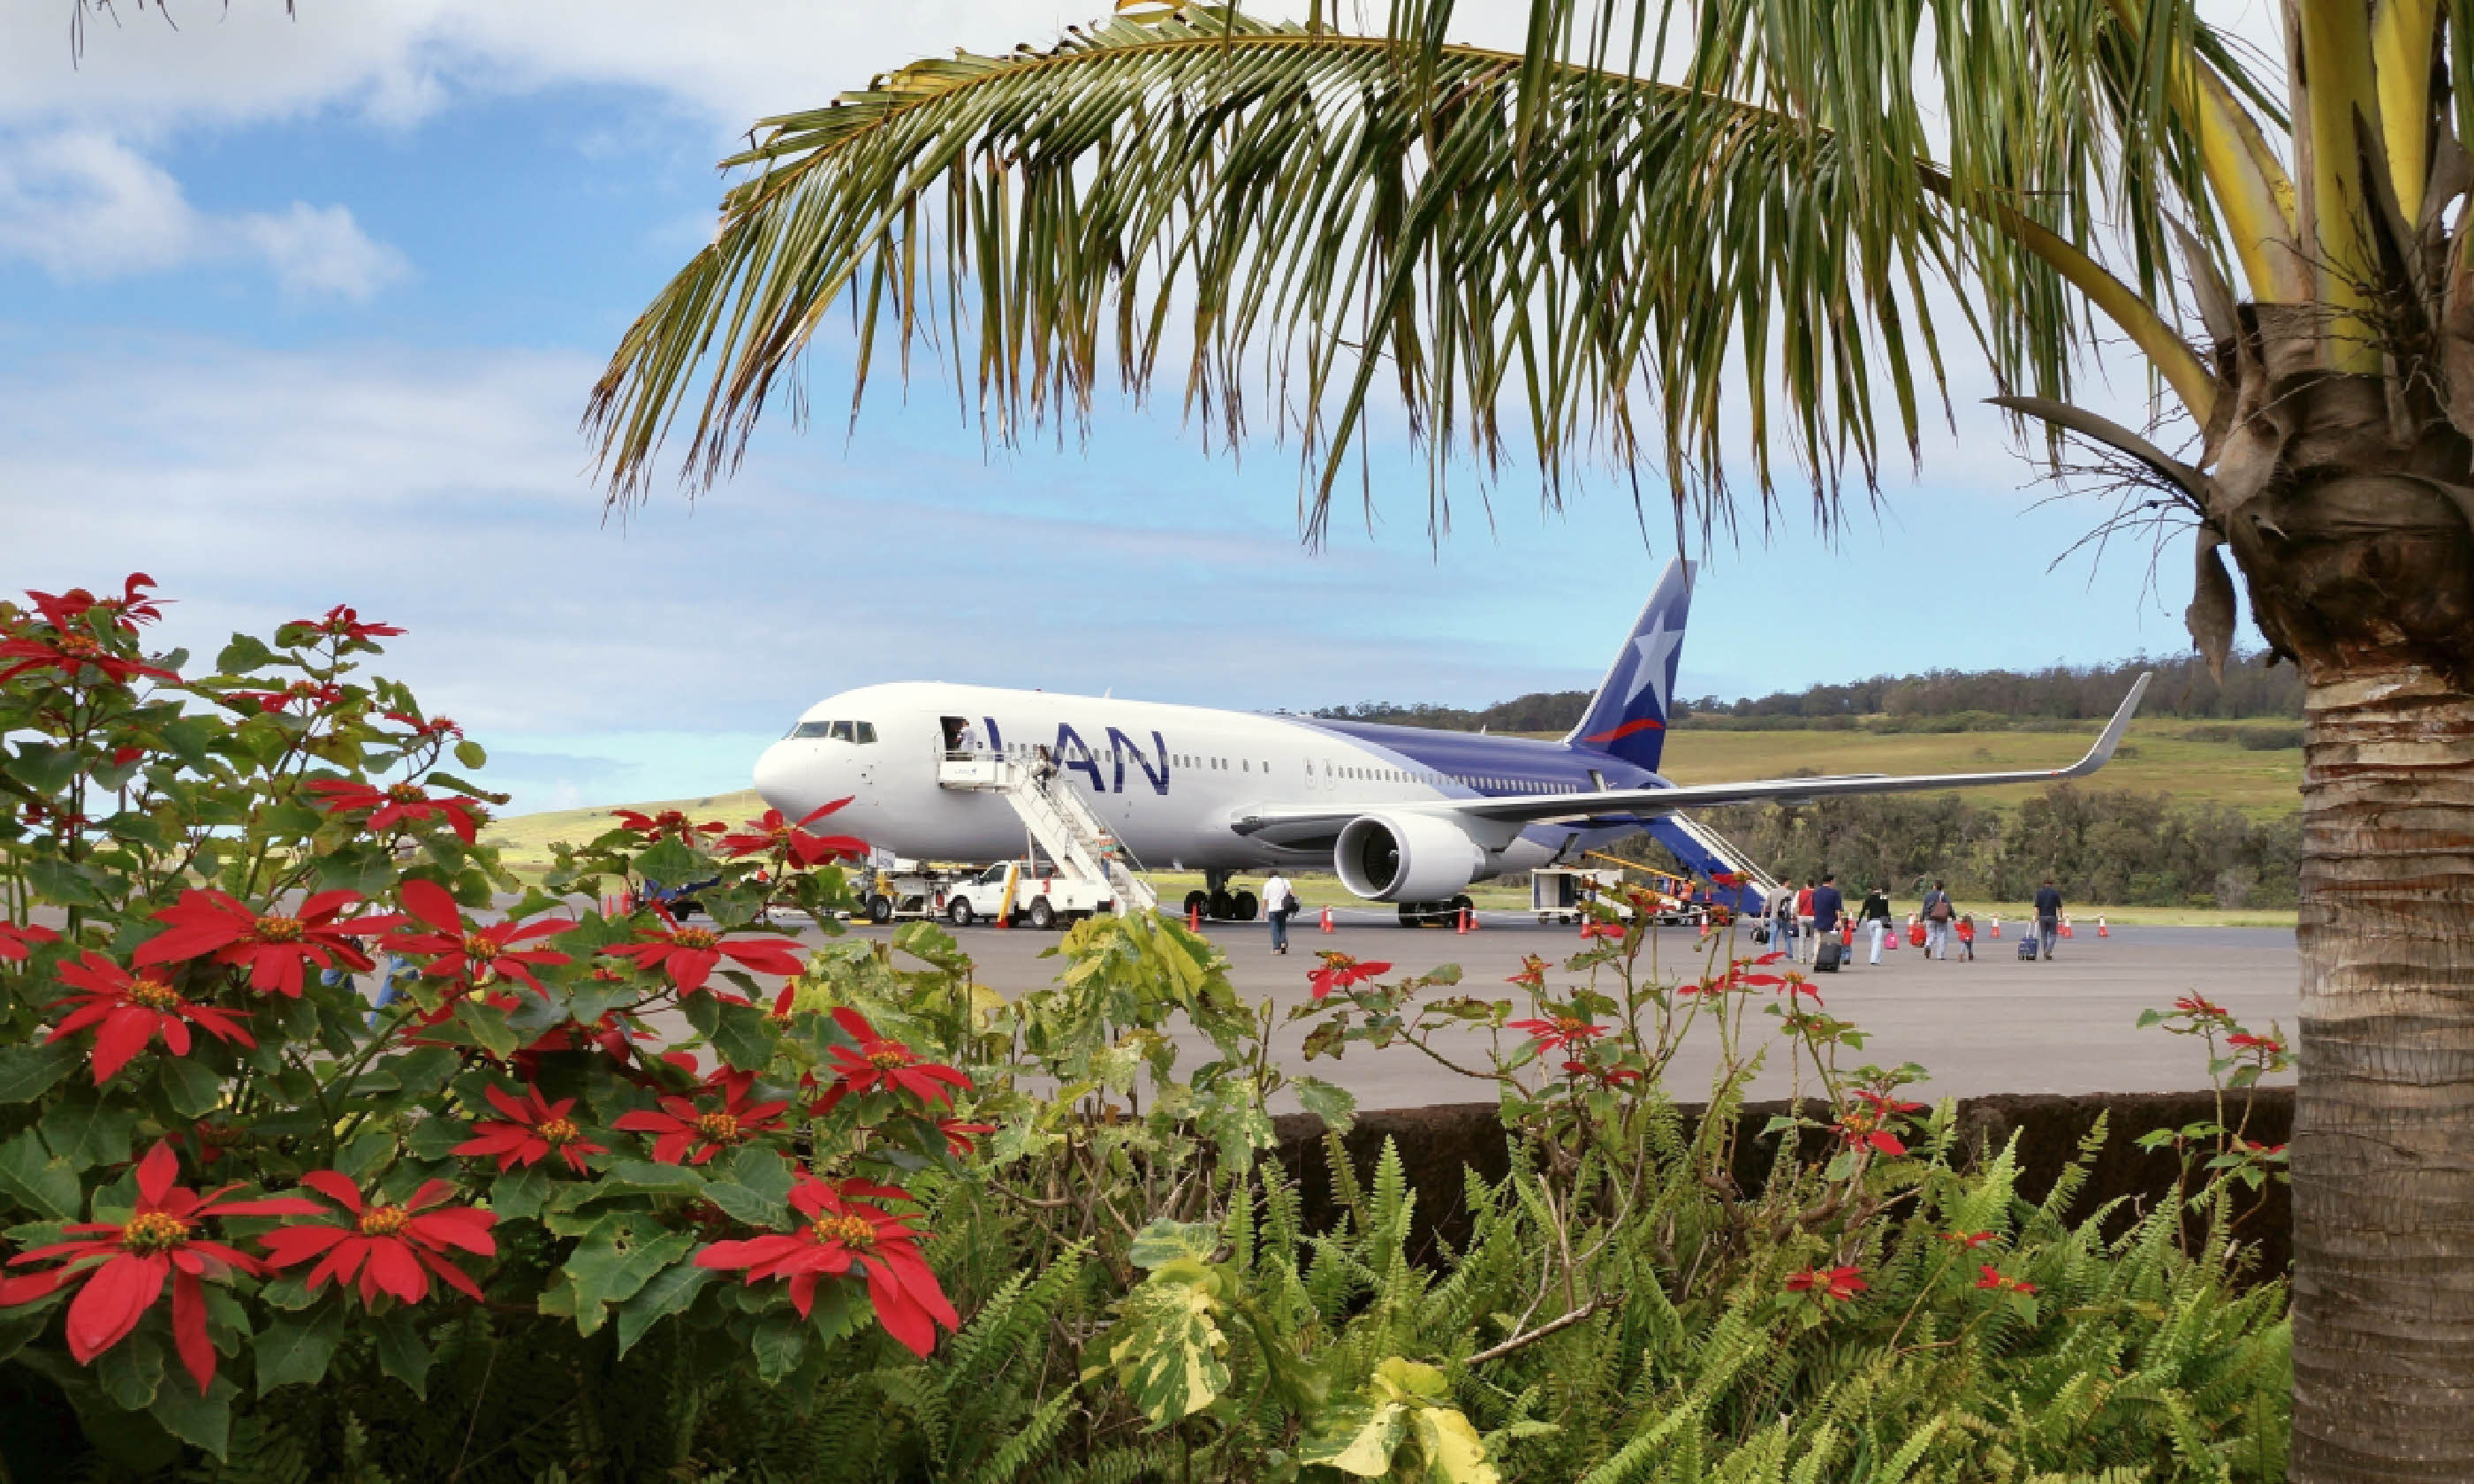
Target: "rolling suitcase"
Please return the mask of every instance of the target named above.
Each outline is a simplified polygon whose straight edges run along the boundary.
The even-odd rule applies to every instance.
[[[1844,953],[1844,946],[1834,936],[1824,940],[1817,945],[1812,967],[1816,972],[1834,972],[1839,970]]]
[[[2017,958],[2022,961],[2035,961],[2038,956],[2038,938],[2031,934],[2022,939],[2017,945]]]

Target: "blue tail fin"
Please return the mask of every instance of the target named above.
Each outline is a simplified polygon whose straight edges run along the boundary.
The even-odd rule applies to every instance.
[[[1654,772],[1661,756],[1689,604],[1692,565],[1679,558],[1669,563],[1580,723],[1564,740],[1568,745],[1593,750]]]

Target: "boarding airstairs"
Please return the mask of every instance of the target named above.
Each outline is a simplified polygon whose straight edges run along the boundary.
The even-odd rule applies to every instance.
[[[994,793],[1004,797],[1022,820],[1032,841],[1052,859],[1092,880],[1109,884],[1118,914],[1157,908],[1158,895],[1140,874],[1140,865],[1097,816],[1083,799],[1057,778],[1042,778],[1034,768],[998,754],[943,754],[937,770],[940,788]]]
[[[1722,873],[1742,875],[1747,885],[1736,891],[1734,904],[1738,911],[1758,912],[1782,884],[1738,846],[1686,814],[1671,813],[1656,817],[1649,825],[1649,831],[1691,871],[1711,877]],[[1718,899],[1727,900],[1727,893],[1721,888]]]

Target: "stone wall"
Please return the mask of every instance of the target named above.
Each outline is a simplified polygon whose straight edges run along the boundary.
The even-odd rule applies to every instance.
[[[1973,1149],[1997,1148],[2017,1134],[2021,1196],[2040,1202],[2102,1115],[2107,1118],[2107,1138],[2069,1213],[2074,1222],[2124,1196],[2143,1209],[2171,1192],[2177,1164],[2171,1151],[2143,1151],[2136,1140],[2149,1131],[2214,1119],[2214,1096],[2200,1092],[2084,1095],[2009,1094],[1960,1100],[1957,1116],[1963,1141]],[[1500,1180],[1509,1168],[1507,1145],[1493,1104],[1461,1104],[1361,1113],[1344,1142],[1362,1182],[1370,1179],[1385,1139],[1396,1141],[1404,1173],[1418,1195],[1415,1249],[1425,1253],[1437,1236],[1457,1245],[1468,1235],[1463,1170],[1474,1168],[1487,1182]],[[1339,1213],[1321,1149],[1325,1126],[1315,1113],[1276,1117],[1277,1159],[1302,1185],[1308,1230],[1322,1230]],[[2286,1187],[2274,1185],[2264,1207],[2244,1219],[2242,1235],[2259,1248],[2261,1276],[2283,1275],[2291,1257],[2290,1210]],[[1741,1114],[1734,1173],[1740,1185],[1756,1187],[1776,1156],[1776,1137],[1761,1139],[1760,1130],[1787,1106],[1783,1102],[1751,1105]],[[2292,1113],[2292,1089],[2260,1089],[2252,1104],[2247,1136],[2254,1143],[2282,1144],[2289,1138]]]

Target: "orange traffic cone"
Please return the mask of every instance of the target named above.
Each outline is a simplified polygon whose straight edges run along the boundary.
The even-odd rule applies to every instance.
[[[2061,938],[2069,939],[2074,936],[2072,921],[2065,917],[2060,920],[2058,933]]]
[[[1199,933],[1201,924],[1201,907],[1199,903],[1189,905],[1188,922],[1189,930]]]
[[[2109,937],[2109,929],[2104,916],[2100,914],[2097,937],[2105,938]]]
[[[1479,931],[1482,925],[1473,907],[1467,909],[1467,914],[1469,931],[1474,932]]]
[[[1330,934],[1336,931],[1332,910],[1328,905],[1321,911],[1321,931],[1325,934]]]
[[[1465,935],[1469,931],[1468,911],[1465,908],[1460,913],[1457,918],[1456,934]]]
[[[1999,940],[2001,936],[2001,920],[1996,916],[1991,919],[1990,931],[1991,938]]]

